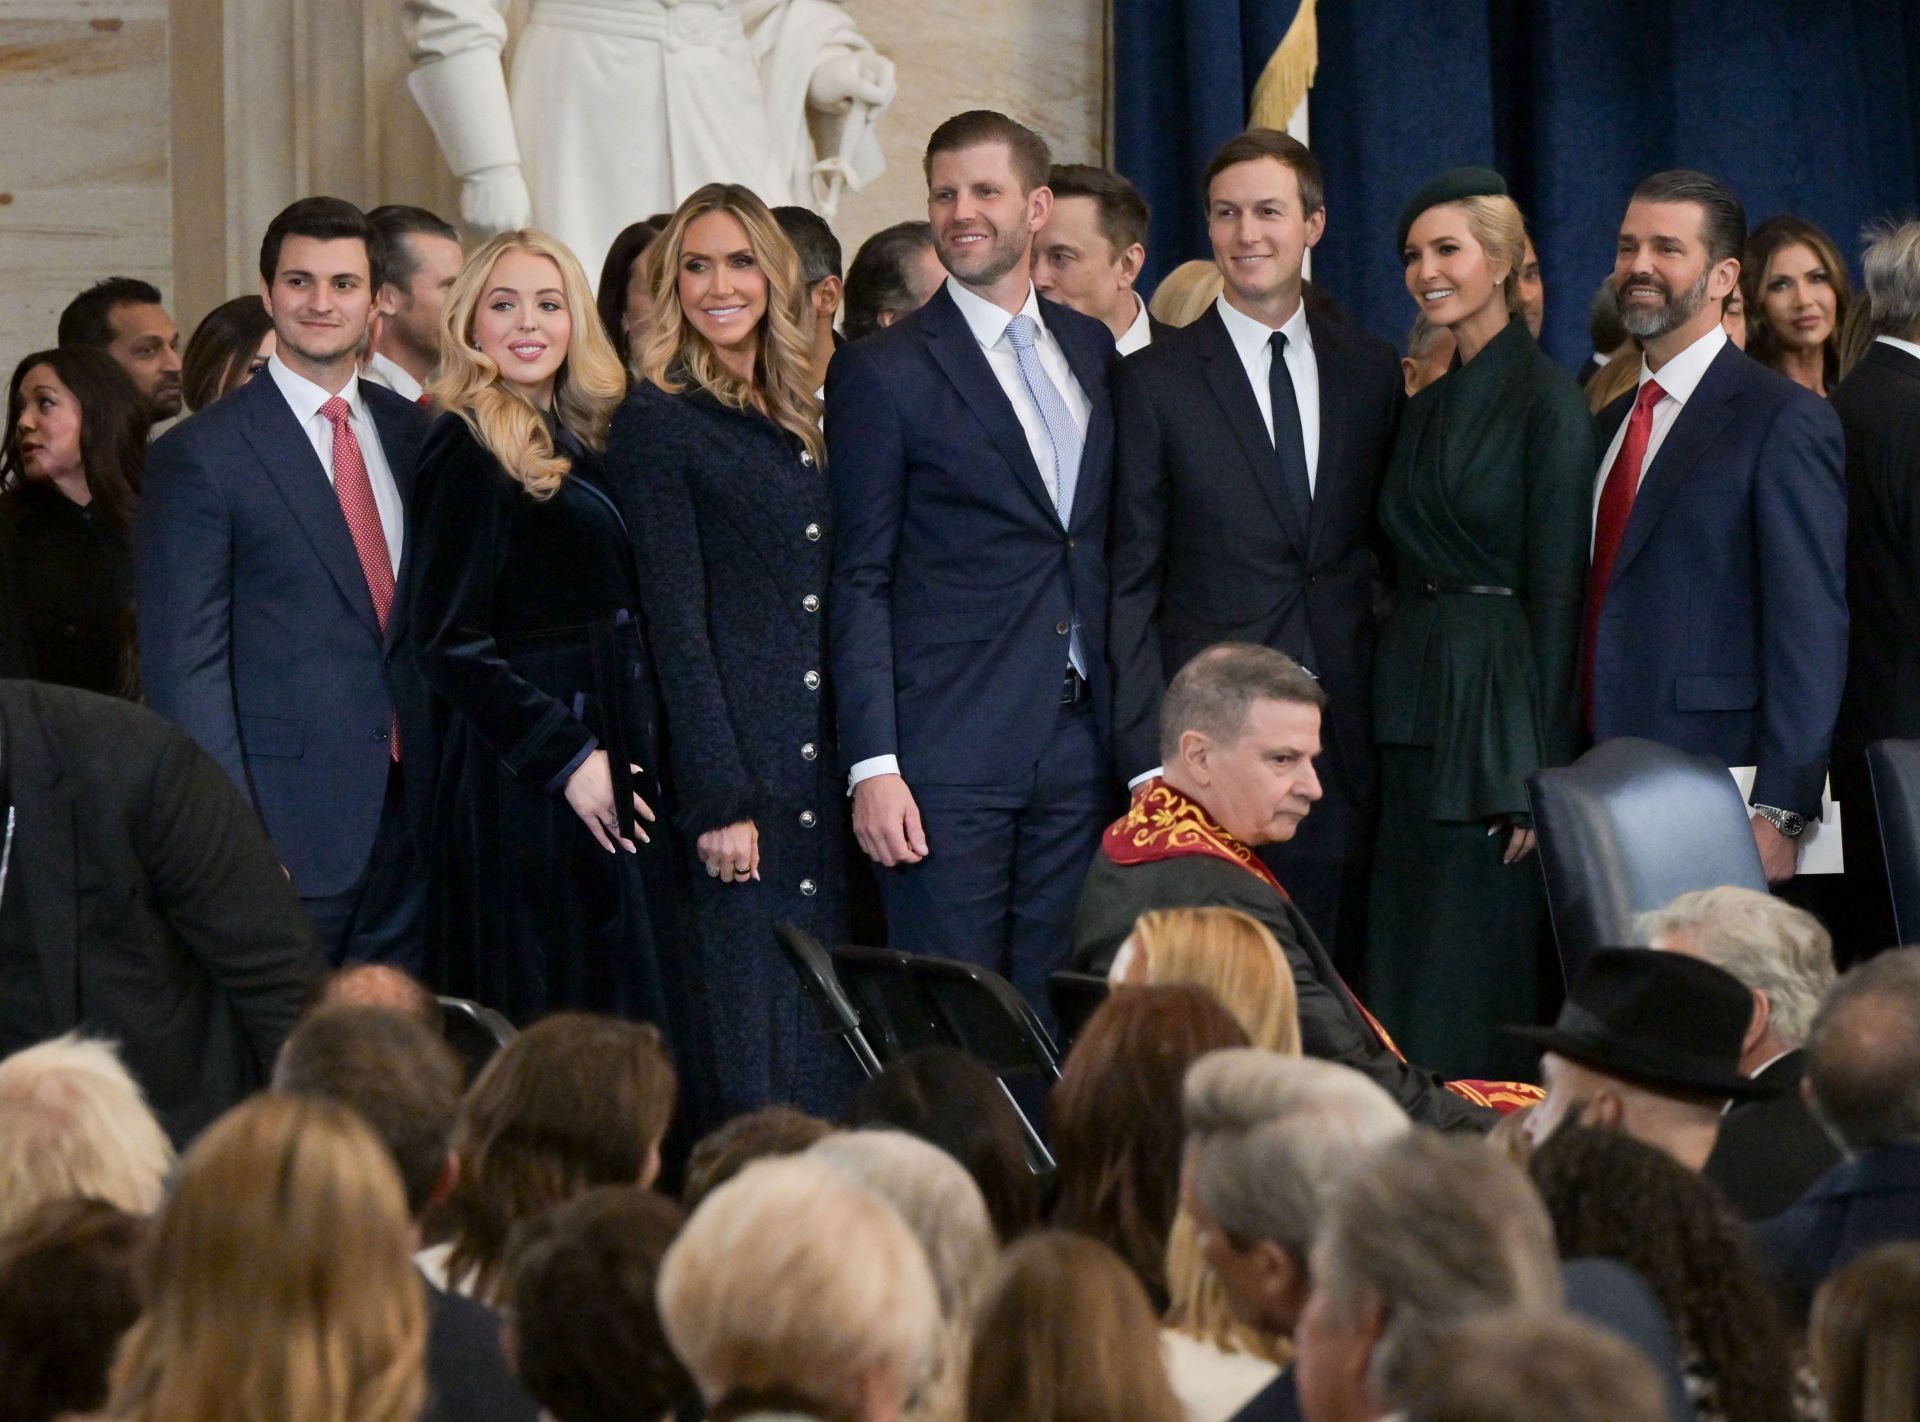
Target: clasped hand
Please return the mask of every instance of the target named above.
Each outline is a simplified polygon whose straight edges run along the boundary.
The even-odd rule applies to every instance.
[[[630,853],[637,853],[637,844],[619,836],[609,758],[606,750],[594,750],[569,777],[564,790],[566,801],[605,850],[615,852],[616,844]],[[639,794],[633,796],[636,815],[649,822],[656,821],[655,813]],[[635,831],[640,842],[650,842],[649,836],[636,824]],[[640,774],[641,766],[631,765],[631,772]]]

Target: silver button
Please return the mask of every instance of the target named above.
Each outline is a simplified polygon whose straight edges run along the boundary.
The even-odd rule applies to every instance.
[[[816,824],[816,814],[810,810],[800,812],[799,821],[802,827],[811,828]]]
[[[1070,626],[1068,622],[1063,620],[1056,623],[1054,631],[1059,635],[1067,635],[1070,631]]]
[[[804,878],[800,883],[799,888],[802,895],[808,897],[814,896],[817,892],[817,884],[810,878]]]
[[[805,743],[801,748],[800,753],[803,759],[810,762],[815,760],[818,754],[817,749],[814,743]]]
[[[809,594],[803,598],[802,603],[804,610],[809,613],[817,612],[820,607],[820,600],[817,595]]]
[[[809,523],[805,528],[804,533],[806,538],[810,541],[818,541],[821,536],[821,530],[818,523]]]
[[[803,467],[812,467],[814,462],[813,457],[810,451],[803,448],[800,454],[800,462]]]
[[[806,687],[810,690],[817,690],[821,683],[821,675],[815,670],[808,670],[804,675],[803,680]]]

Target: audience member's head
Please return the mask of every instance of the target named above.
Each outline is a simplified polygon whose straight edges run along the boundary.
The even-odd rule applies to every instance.
[[[1567,1123],[1622,1131],[1661,1149],[1691,1170],[1700,1171],[1711,1153],[1726,1101],[1770,1094],[1740,1072],[1742,1048],[1754,1012],[1753,997],[1737,978],[1699,957],[1629,948],[1596,950],[1583,967],[1553,1028],[1509,1028],[1514,1034],[1545,1047],[1542,1068],[1547,1097],[1527,1115],[1526,1130],[1537,1145]]]
[[[1557,1309],[1563,1297],[1551,1223],[1524,1172],[1480,1141],[1416,1131],[1380,1149],[1349,1174],[1324,1220],[1312,1254],[1312,1291],[1295,1334],[1299,1395],[1306,1422],[1368,1422],[1409,1401],[1411,1376],[1431,1358],[1445,1329],[1478,1315],[1512,1307],[1537,1312]]]
[[[1749,331],[1745,299],[1740,287],[1736,285],[1723,300],[1722,313],[1722,325],[1731,343],[1744,352],[1747,348]]]
[[[1120,1254],[1159,1303],[1165,1304],[1167,1239],[1178,1207],[1182,1140],[1181,1091],[1187,1068],[1211,1051],[1247,1045],[1246,1033],[1215,997],[1196,986],[1119,988],[1094,1012],[1076,1040],[1051,1095],[1049,1114],[1057,1163],[1054,1224],[1099,1238]]]
[[[617,234],[607,252],[596,288],[596,307],[604,330],[624,366],[630,365],[635,337],[642,335],[652,315],[651,270],[643,259],[665,225],[650,218],[629,224]]]
[[[1126,334],[1141,311],[1134,288],[1145,260],[1150,212],[1144,198],[1126,178],[1111,170],[1086,164],[1063,164],[1052,167],[1048,184],[1054,195],[1053,209],[1034,241],[1032,273],[1039,294],[1104,322],[1116,339]]]
[[[1221,1281],[1233,1313],[1250,1328],[1266,1335],[1292,1335],[1310,1290],[1310,1252],[1322,1220],[1351,1171],[1377,1149],[1409,1131],[1406,1114],[1380,1086],[1351,1069],[1316,1059],[1249,1049],[1216,1052],[1191,1067],[1182,1092],[1186,1139],[1182,1197],[1202,1255]]]
[[[1125,1262],[1096,1240],[1058,1230],[1030,1235],[1009,1248],[992,1275],[978,1313],[967,1380],[966,1422],[1050,1422],[1071,1417],[1077,1422],[1179,1422],[1185,1415],[1167,1377],[1154,1306]]]
[[[464,255],[456,229],[433,212],[418,206],[384,205],[366,213],[375,246],[374,266],[383,274],[376,295],[376,317],[370,347],[424,383],[438,366],[443,312],[448,294],[463,265]]]
[[[14,1053],[0,1062],[0,1233],[4,1233],[45,1201],[73,1197],[94,1197],[135,1215],[150,1215],[160,1202],[164,1184],[174,1165],[173,1148],[111,1045],[71,1034]]]
[[[1457,349],[1457,344],[1451,330],[1430,321],[1424,312],[1416,313],[1407,336],[1406,354],[1402,359],[1401,364],[1405,393],[1410,397],[1447,373]]]
[[[1039,1189],[1027,1161],[1021,1126],[995,1075],[976,1059],[954,1048],[936,1047],[918,1050],[895,1062],[859,1088],[847,1119],[851,1127],[889,1127],[910,1133],[944,1150],[964,1167],[977,1183],[1002,1243],[1010,1241],[1036,1224],[1039,1210]]]
[[[1816,1010],[1836,979],[1831,936],[1813,915],[1767,893],[1731,886],[1685,893],[1661,908],[1640,915],[1635,922],[1636,936],[1654,948],[1686,953],[1719,967],[1746,986],[1754,999],[1753,1015],[1743,1040],[1740,1070],[1750,1076],[1784,1053],[1804,1046]]]
[[[1670,1422],[1667,1395],[1659,1373],[1641,1351],[1596,1324],[1577,1317],[1510,1310],[1486,1314],[1448,1328],[1437,1336],[1425,1363],[1411,1375],[1405,1422]]]
[[[1229,140],[1213,155],[1204,172],[1201,185],[1215,262],[1223,275],[1226,300],[1238,310],[1274,325],[1290,317],[1298,300],[1305,253],[1319,241],[1325,226],[1324,180],[1316,156],[1300,141],[1276,129],[1253,128]]]
[[[211,1125],[185,1155],[176,1183],[155,1221],[146,1267],[145,1311],[128,1335],[114,1366],[110,1415],[135,1422],[252,1422],[263,1417],[285,1422],[414,1422],[424,1401],[425,1297],[411,1260],[413,1233],[399,1178],[385,1150],[352,1110],[335,1102],[270,1093],[251,1098]]]
[[[1161,705],[1159,746],[1166,783],[1199,803],[1226,832],[1249,846],[1291,840],[1322,792],[1314,763],[1321,750],[1320,728],[1328,698],[1316,679],[1283,653],[1250,643],[1220,643],[1196,655],[1174,677]]]
[[[922,219],[895,224],[872,235],[861,245],[848,268],[844,286],[845,309],[843,329],[848,340],[859,340],[922,307],[947,275],[939,259],[931,225]]]
[[[1014,276],[1026,279],[1033,235],[1048,221],[1053,198],[1046,185],[1053,159],[1044,137],[996,110],[970,110],[943,121],[931,135],[922,162],[928,186],[928,214],[942,264],[958,282],[985,291]]]
[[[638,1186],[608,1186],[592,1190],[527,1224],[516,1238],[506,1299],[511,1319],[515,1367],[522,1385],[553,1422],[656,1422],[672,1415],[693,1396],[693,1382],[669,1345],[654,1298],[662,1261],[685,1219],[677,1205]]]
[[[462,1104],[453,1140],[459,1177],[434,1219],[452,1248],[446,1265],[449,1284],[487,1300],[498,1297],[511,1227],[599,1185],[649,1185],[659,1172],[659,1147],[671,1118],[677,1082],[655,1027],[600,1017],[563,1012],[539,1021],[505,1046],[476,1079]]]
[[[711,1411],[724,1402],[737,1411],[791,1411],[859,1422],[892,1422],[933,1361],[941,1326],[936,1286],[922,1249],[895,1209],[824,1160],[797,1156],[756,1162],[706,1198],[665,1256],[657,1291],[660,1315],[674,1350],[690,1371]]]
[[[1529,231],[1525,236],[1523,261],[1518,271],[1515,297],[1516,309],[1527,325],[1530,334],[1537,342],[1542,331],[1544,320],[1544,284],[1541,265],[1532,235]]]
[[[797,252],[806,309],[805,320],[813,335],[813,362],[817,385],[823,385],[827,366],[835,348],[834,326],[844,295],[841,245],[826,220],[808,208],[792,204],[772,208],[773,216]]]
[[[197,325],[187,343],[182,360],[182,395],[187,410],[198,412],[262,372],[276,348],[272,317],[256,294],[231,299],[214,308]]]
[[[379,963],[357,963],[340,968],[320,981],[313,1000],[313,1008],[341,1005],[384,1008],[410,1017],[437,1036],[445,1031],[445,1014],[438,997],[416,978],[399,968]]]
[[[47,1422],[101,1411],[107,1401],[109,1369],[120,1340],[140,1312],[135,1269],[148,1232],[148,1221],[96,1199],[70,1198],[45,1202],[0,1238],[0,1398],[5,1399],[4,1415],[12,1422]]]
[[[826,1121],[785,1105],[773,1105],[732,1117],[696,1143],[691,1152],[681,1188],[681,1203],[688,1212],[695,1210],[705,1197],[756,1160],[799,1154],[833,1133],[834,1127]]]
[[[1501,174],[1486,167],[1470,166],[1451,169],[1432,179],[1409,198],[1398,221],[1397,246],[1403,260],[1404,282],[1419,311],[1435,324],[1449,328],[1459,340],[1483,343],[1503,331],[1523,306],[1523,273],[1530,248],[1522,215]]]
[[[419,1218],[450,1181],[449,1148],[463,1087],[461,1064],[443,1039],[412,1017],[384,1006],[361,1006],[345,1003],[322,1007],[306,1017],[284,1043],[274,1070],[273,1086],[283,1092],[338,1101],[354,1109],[386,1148],[399,1172],[411,1217]]]
[[[1818,381],[1810,387],[1824,394],[1838,380],[1838,334],[1847,314],[1851,293],[1846,263],[1830,237],[1814,224],[1793,215],[1779,215],[1759,224],[1747,238],[1741,266],[1740,283],[1748,317],[1749,335],[1748,353],[1781,372]]]
[[[1849,971],[1838,981],[1816,1014],[1807,1041],[1807,1079],[1812,1110],[1844,1152],[1854,1156],[1884,1146],[1920,1143],[1920,946],[1890,950]]]
[[[1705,336],[1722,318],[1724,297],[1738,282],[1746,233],[1745,209],[1726,186],[1706,174],[1690,170],[1666,170],[1644,179],[1633,192],[1617,235],[1614,283],[1626,331],[1656,349],[1661,361]]]
[[[182,401],[182,368],[179,333],[158,289],[144,280],[118,276],[104,279],[76,296],[60,314],[56,338],[59,346],[81,345],[106,352],[122,367],[133,382],[151,423],[179,415]]]
[[[263,235],[259,263],[262,296],[273,318],[277,359],[294,373],[320,384],[352,369],[364,344],[377,292],[384,278],[375,234],[364,213],[352,204],[333,197],[317,196],[299,199],[274,216]]]
[[[1234,909],[1214,907],[1153,910],[1139,916],[1132,933],[1118,949],[1108,978],[1115,984],[1162,986],[1189,984],[1206,990],[1230,1011],[1245,1031],[1252,1046],[1292,1056],[1301,1052],[1296,986],[1289,960],[1268,927],[1250,915]]]
[[[1148,304],[1149,311],[1154,320],[1171,327],[1184,327],[1199,319],[1219,299],[1224,283],[1219,266],[1214,261],[1196,259],[1180,263],[1159,282]]]
[[[115,532],[130,540],[147,454],[148,418],[145,405],[119,365],[98,351],[82,346],[63,346],[27,355],[14,370],[9,386],[4,448],[0,448],[0,490],[16,490],[28,484],[56,491],[76,504],[90,505]]]
[[[1920,340],[1920,221],[1882,227],[1867,234],[1861,258],[1864,282],[1862,297],[1868,306],[1872,334],[1907,340]]]
[[[1561,1131],[1536,1150],[1529,1168],[1551,1218],[1562,1258],[1608,1258],[1627,1264],[1647,1280],[1673,1324],[1683,1355],[1693,1358],[1716,1394],[1719,1416],[1786,1420],[1790,1415],[1791,1382],[1785,1333],[1777,1305],[1748,1244],[1746,1228],[1717,1190],[1658,1149],[1615,1132],[1573,1128]]]
[[[1827,1422],[1902,1422],[1920,1416],[1920,1242],[1904,1241],[1882,1245],[1858,1256],[1831,1275],[1814,1297],[1809,1335],[1812,1358],[1824,1394]]]
[[[1621,318],[1617,295],[1612,280],[1603,280],[1595,292],[1589,308],[1589,337],[1592,351],[1597,355],[1610,357],[1628,341],[1628,334]]]

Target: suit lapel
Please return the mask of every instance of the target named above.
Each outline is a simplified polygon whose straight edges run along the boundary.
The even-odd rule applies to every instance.
[[[1733,363],[1748,358],[1729,342],[1716,357],[1680,413],[1643,477],[1636,494],[1612,573],[1613,581],[1621,576],[1647,542],[1655,525],[1686,482],[1687,476],[1733,417],[1738,390],[1732,387]]]
[[[1308,314],[1308,324],[1318,376],[1319,444],[1313,490],[1308,515],[1308,547],[1314,546],[1322,529],[1336,522],[1332,517],[1332,501],[1341,500],[1349,494],[1349,480],[1345,477],[1348,436],[1346,405],[1339,397],[1351,387],[1347,377],[1346,352],[1327,323]]]
[[[39,961],[52,1020],[50,1036],[77,1026],[80,1004],[77,973],[79,886],[73,874],[79,859],[76,807],[64,783],[62,768],[34,713],[30,698],[20,698],[4,730],[13,800],[19,810],[6,892],[21,894]],[[0,836],[4,836],[4,818],[0,818]]]
[[[1307,533],[1281,486],[1282,475],[1272,441],[1238,353],[1218,311],[1211,308],[1198,320],[1206,337],[1201,354],[1206,379],[1246,457],[1254,481],[1279,522],[1299,550],[1306,551]]]

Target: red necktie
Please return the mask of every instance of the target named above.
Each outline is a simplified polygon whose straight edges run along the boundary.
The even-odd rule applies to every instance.
[[[1603,486],[1598,506],[1587,593],[1585,633],[1581,669],[1581,693],[1587,729],[1594,730],[1593,688],[1595,647],[1600,617],[1611,575],[1629,520],[1652,430],[1653,408],[1666,395],[1656,381],[1649,379],[1640,386],[1621,446]]]
[[[352,427],[350,407],[345,399],[336,395],[321,407],[320,414],[328,420],[333,430],[332,465],[334,488],[349,529],[364,574],[379,627],[384,636],[396,588],[391,558],[361,447]],[[390,756],[397,761],[401,756],[396,712],[390,730]]]

